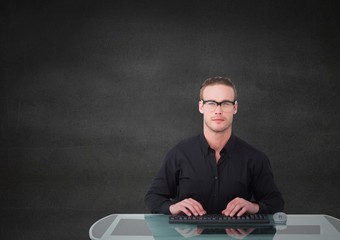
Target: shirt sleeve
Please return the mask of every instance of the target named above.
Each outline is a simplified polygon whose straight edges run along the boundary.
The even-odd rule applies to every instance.
[[[179,172],[176,165],[176,150],[172,148],[168,153],[162,163],[160,168],[153,179],[147,192],[144,198],[145,205],[149,209],[151,213],[157,213],[170,214],[169,207],[176,202],[175,198],[177,194],[178,176]]]
[[[255,201],[259,204],[260,208],[259,213],[271,214],[278,212],[283,211],[284,207],[284,201],[281,194],[276,185],[274,179],[271,167],[270,162],[266,155],[262,153],[257,153],[254,159],[255,163],[253,166],[253,182],[252,180]]]

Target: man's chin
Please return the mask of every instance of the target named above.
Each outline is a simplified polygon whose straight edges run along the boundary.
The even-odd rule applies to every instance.
[[[214,129],[213,131],[216,133],[222,133],[226,132],[227,129],[225,128],[221,129]]]
[[[218,133],[223,133],[227,131],[228,129],[228,127],[223,126],[225,127],[219,126],[221,127],[212,127],[210,128],[213,132]]]
[[[206,124],[206,128],[207,126],[212,132],[219,133],[224,133],[230,129],[231,127],[231,125],[221,124]]]

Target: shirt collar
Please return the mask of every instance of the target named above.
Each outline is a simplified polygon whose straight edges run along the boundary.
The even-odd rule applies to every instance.
[[[230,158],[231,158],[235,145],[236,141],[236,137],[232,134],[230,137],[230,138],[226,144],[223,148],[225,151],[229,159]],[[207,156],[209,152],[210,147],[203,133],[201,133],[199,137],[200,139],[201,148],[204,155]]]

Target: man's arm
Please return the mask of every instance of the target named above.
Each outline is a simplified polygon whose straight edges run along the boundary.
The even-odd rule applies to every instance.
[[[151,213],[156,213],[171,214],[169,209],[170,205],[176,203],[172,199],[176,198],[177,190],[177,183],[178,173],[176,163],[176,151],[173,149],[168,152],[168,153],[164,159],[158,171],[153,179],[147,192],[144,198],[145,205],[149,209]]]
[[[252,187],[255,201],[259,206],[259,213],[272,214],[278,212],[283,211],[284,207],[284,201],[281,193],[276,185],[271,167],[270,162],[266,155],[260,152],[254,162],[253,168]]]

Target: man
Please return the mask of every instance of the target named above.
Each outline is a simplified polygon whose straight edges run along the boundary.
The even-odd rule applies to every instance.
[[[207,213],[223,214],[227,216],[240,216],[244,214],[266,213],[268,214],[283,211],[284,201],[274,181],[270,163],[266,155],[261,152],[234,135],[232,131],[233,116],[238,112],[237,92],[235,86],[229,78],[221,77],[216,77],[205,80],[200,89],[199,111],[203,116],[203,133],[197,136],[182,141],[168,152],[145,197],[145,203],[152,213],[177,214],[183,213],[187,215],[203,215]]]

